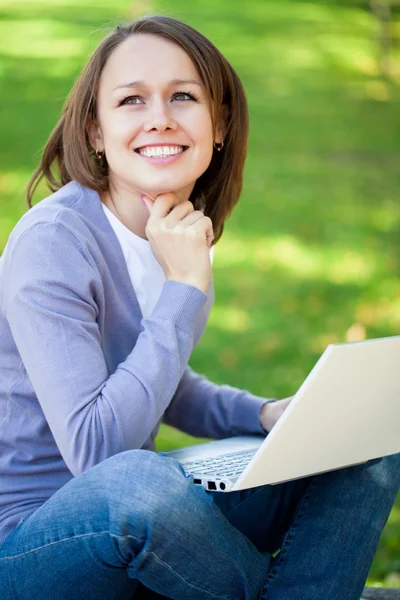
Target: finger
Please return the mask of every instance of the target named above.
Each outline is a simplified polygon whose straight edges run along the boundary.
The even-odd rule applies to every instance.
[[[183,227],[188,227],[192,225],[204,217],[204,214],[200,211],[196,211],[194,210],[184,218],[181,222]]]
[[[151,214],[152,210],[152,207],[154,203],[148,199],[143,195],[141,195],[140,198],[145,207],[147,208],[150,214]]]
[[[213,226],[211,220],[207,217],[203,217],[196,221],[191,227],[207,242],[208,246],[214,238]]]
[[[192,215],[195,211],[193,204],[189,201],[184,201],[175,206],[167,216],[165,219],[167,226],[172,228],[176,226],[181,222],[186,221],[187,216]],[[199,216],[203,216],[202,214]]]
[[[213,240],[215,239],[215,235],[214,234],[212,230],[212,232],[208,231],[206,235],[206,239],[208,247],[211,248]]]
[[[179,199],[177,197],[173,192],[161,194],[157,196],[151,210],[151,219],[161,219],[167,216],[174,207],[179,203]]]

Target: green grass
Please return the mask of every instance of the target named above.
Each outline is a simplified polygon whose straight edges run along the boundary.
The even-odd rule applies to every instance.
[[[11,230],[25,210],[23,191],[72,83],[107,27],[139,13],[162,12],[180,18],[201,30],[223,51],[244,81],[250,106],[251,136],[243,196],[226,225],[224,236],[216,248],[214,272],[216,299],[207,330],[191,358],[190,365],[214,381],[245,388],[258,395],[285,397],[293,394],[328,343],[398,334],[400,325],[400,202],[399,149],[400,115],[398,110],[400,71],[398,50],[393,51],[390,77],[380,78],[375,40],[376,24],[362,3],[289,0],[211,0],[194,3],[177,0],[132,2],[125,0],[46,0],[0,1],[0,90],[2,141],[0,156],[0,251],[4,246]],[[385,529],[367,583],[400,586],[400,503],[398,499]],[[159,451],[202,441],[162,425],[158,439]],[[399,33],[400,23],[397,19],[392,29]]]

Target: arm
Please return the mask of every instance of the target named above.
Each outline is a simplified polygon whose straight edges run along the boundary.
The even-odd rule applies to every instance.
[[[207,437],[217,439],[238,435],[267,433],[260,423],[260,412],[263,406],[275,400],[256,396],[247,391],[227,385],[218,385],[208,380],[205,376],[197,374],[188,366],[185,370],[176,392],[165,412],[163,419],[164,422],[196,437]]]
[[[24,366],[63,459],[75,476],[108,457],[124,450],[141,447],[164,412],[175,392],[192,352],[194,327],[198,314],[207,299],[206,295],[195,287],[172,281],[165,282],[158,302],[151,316],[141,321],[141,331],[131,352],[110,376],[102,349],[102,340],[97,322],[98,310],[95,296],[102,293],[101,277],[91,256],[80,244],[75,235],[60,223],[36,223],[22,233],[12,248],[11,244],[4,256],[4,311]]]

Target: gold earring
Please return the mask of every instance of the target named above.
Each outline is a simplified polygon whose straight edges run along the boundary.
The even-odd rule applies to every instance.
[[[104,156],[104,151],[100,151],[99,149],[96,149],[95,154],[96,152],[96,158],[97,156],[98,160],[101,160]]]
[[[221,151],[224,145],[224,142],[219,143],[215,142],[214,143],[214,147],[217,151]]]

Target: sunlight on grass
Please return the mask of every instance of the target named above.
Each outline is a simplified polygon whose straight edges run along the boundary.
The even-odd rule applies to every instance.
[[[35,57],[42,58],[51,57],[52,59],[66,56],[71,57],[82,55],[84,50],[87,46],[87,40],[79,39],[78,34],[79,30],[74,31],[70,24],[64,25],[59,22],[54,20],[41,18],[40,20],[0,22],[0,52],[4,55],[23,57]]]
[[[350,68],[354,70],[360,70],[360,63],[363,64],[366,60],[376,50],[372,39],[368,38],[356,37],[351,38],[347,37],[345,44],[338,45],[336,35],[326,34],[322,36],[319,36],[317,42],[323,54],[330,58],[334,57],[339,65],[345,68]]]
[[[313,48],[309,46],[307,47],[304,42],[296,41],[290,48],[286,48],[286,59],[290,68],[303,69],[320,68],[324,68],[324,62],[320,54]]]
[[[4,172],[0,172],[0,255],[5,246],[7,239],[13,228],[17,219],[19,219],[26,211],[28,207],[24,202],[24,197],[26,184],[31,174],[30,172],[21,168],[20,170]]]
[[[366,82],[364,87],[366,95],[371,98],[378,101],[387,101],[392,97],[391,91],[388,85],[384,82],[375,80],[370,81]]]
[[[313,69],[326,70],[331,65],[332,61],[343,69],[350,69],[356,72],[365,72],[365,65],[368,64],[370,69],[376,73],[377,65],[372,54],[374,49],[372,43],[367,44],[364,40],[356,38],[350,42],[349,40],[342,46],[337,46],[337,37],[323,33],[316,38],[304,39],[294,39],[290,45],[287,45],[284,38],[279,39],[268,36],[266,38],[265,43],[269,51],[279,55],[279,66],[290,72],[294,69],[304,69],[308,70]]]
[[[324,26],[324,28],[338,28],[341,32],[347,26],[351,32],[356,29],[365,34],[370,33],[371,18],[369,13],[351,5],[347,6],[314,2],[294,2],[290,0],[269,1],[247,0],[246,3],[240,2],[232,2],[231,9],[236,8],[238,17],[243,16],[252,18],[257,23],[265,19],[267,23],[274,30],[281,31],[285,21],[289,25],[296,25],[294,32],[301,31],[301,24],[306,24],[311,30],[317,26]],[[220,5],[213,0],[202,0],[201,9],[211,11]],[[164,2],[162,4],[176,5],[177,2]]]
[[[378,580],[375,578],[368,578],[366,584],[367,586],[379,588],[400,588],[400,573],[392,572],[394,573],[390,573],[384,577],[383,581]]]
[[[343,343],[344,341],[349,342],[362,341],[367,338],[366,334],[366,330],[364,325],[360,323],[353,323],[348,329],[345,334],[345,339],[344,339],[336,333],[324,333],[324,334],[315,336],[311,344],[313,351],[317,353],[321,353],[325,350],[328,345],[332,344]]]
[[[6,171],[0,172],[0,194],[2,195],[18,193],[23,193],[26,186],[28,180],[31,174],[30,171],[23,169],[12,171]],[[22,197],[20,195],[19,202]]]
[[[10,215],[14,214],[14,223],[7,232],[10,233],[13,225],[15,224],[15,211],[20,214],[28,209],[28,206],[25,202],[25,192],[27,183],[32,173],[33,172],[22,169],[18,170],[0,173],[0,202],[1,210],[4,217],[4,212],[8,211]],[[40,189],[43,190],[43,184]]]
[[[33,172],[22,169],[20,170],[0,173],[0,206],[2,206],[3,213],[7,206],[11,206],[13,210],[17,210],[20,212],[28,209],[28,206],[25,202],[25,196],[26,186]],[[43,184],[39,187],[43,192],[44,186]],[[42,195],[48,195],[48,192]]]
[[[249,329],[251,325],[250,315],[245,311],[238,308],[240,307],[215,305],[211,313],[208,323],[211,327],[218,329],[239,333],[243,333]]]
[[[392,511],[390,517],[390,522],[394,524],[400,525],[400,507],[396,506],[392,509]]]
[[[400,328],[400,300],[392,295],[389,297],[383,297],[375,299],[373,303],[360,302],[356,310],[356,314],[361,323],[367,326],[373,325],[382,327],[387,327]],[[394,282],[398,286],[398,282]]]
[[[378,261],[374,253],[357,252],[343,248],[320,248],[313,246],[290,235],[250,239],[245,237],[235,238],[227,231],[218,246],[215,255],[215,267],[224,268],[245,264],[251,269],[257,269],[261,271],[268,271],[276,267],[281,268],[299,278],[306,279],[323,279],[335,283],[345,283],[352,282],[359,284],[374,276],[378,268]]]

